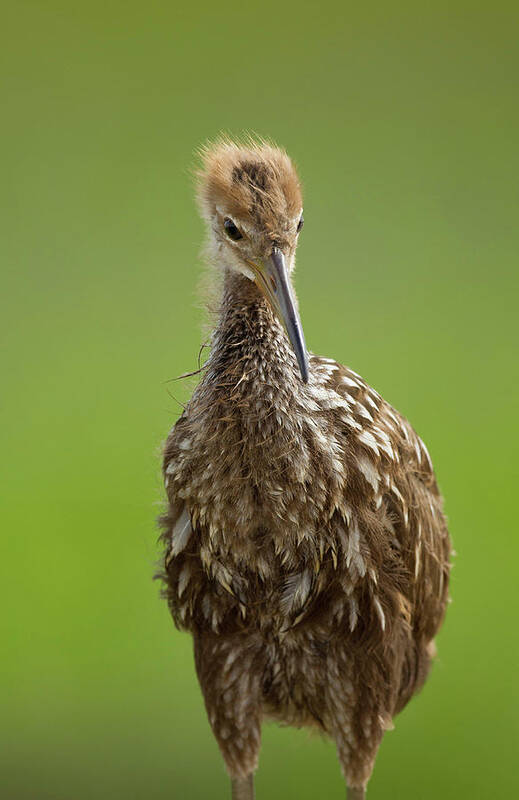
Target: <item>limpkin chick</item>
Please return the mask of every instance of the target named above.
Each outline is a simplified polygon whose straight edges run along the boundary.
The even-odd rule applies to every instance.
[[[307,353],[291,281],[297,241],[303,224],[301,189],[295,169],[284,151],[263,143],[240,145],[225,140],[205,150],[199,178],[199,203],[208,231],[208,253],[223,277],[220,313],[204,375],[168,438],[163,459],[169,509],[162,519],[166,593],[175,624],[193,634],[196,667],[210,723],[231,777],[233,799],[250,800],[253,796],[253,775],[258,763],[262,719],[268,718],[296,726],[310,726],[334,738],[349,797],[362,799],[384,731],[426,679],[446,604],[450,546],[441,500],[427,450],[408,422],[356,373],[332,360]]]

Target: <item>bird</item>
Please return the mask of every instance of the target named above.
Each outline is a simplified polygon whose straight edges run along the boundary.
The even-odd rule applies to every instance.
[[[220,290],[209,354],[189,401],[168,436],[163,449],[163,475],[167,500],[161,522],[163,591],[176,626],[193,636],[195,666],[209,721],[230,777],[232,800],[253,800],[263,720],[312,729],[334,740],[348,800],[363,800],[383,735],[393,727],[393,718],[423,685],[436,652],[434,642],[447,606],[451,547],[442,499],[427,449],[408,421],[350,368],[307,351],[293,280],[296,249],[304,223],[301,181],[287,152],[269,140],[221,138],[201,148],[196,193],[207,236],[205,251]]]

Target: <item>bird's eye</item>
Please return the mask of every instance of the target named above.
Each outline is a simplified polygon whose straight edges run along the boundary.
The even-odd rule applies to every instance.
[[[243,238],[242,234],[233,221],[229,218],[225,218],[224,223],[224,228],[227,234],[232,240],[237,241]]]
[[[297,232],[298,234],[301,230],[304,224],[304,219],[302,214],[301,216],[297,226]]]

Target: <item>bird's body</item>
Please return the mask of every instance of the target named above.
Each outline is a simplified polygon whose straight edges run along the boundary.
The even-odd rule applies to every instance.
[[[361,798],[385,728],[425,680],[433,651],[433,639],[443,618],[447,598],[449,539],[439,494],[427,450],[410,425],[355,373],[331,360],[311,355],[302,365],[298,348],[289,340],[269,300],[245,271],[228,268],[225,273],[219,322],[202,379],[166,443],[163,467],[170,508],[163,518],[167,597],[176,625],[193,633],[197,671],[211,724],[232,778],[236,797],[252,797],[250,778],[257,766],[262,718],[268,717],[296,726],[313,726],[334,738],[347,784]]]

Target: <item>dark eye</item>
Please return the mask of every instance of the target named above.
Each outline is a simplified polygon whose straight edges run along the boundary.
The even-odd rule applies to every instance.
[[[304,219],[302,214],[301,217],[298,223],[297,228],[297,232],[298,234],[301,230],[304,224]]]
[[[225,218],[224,223],[224,228],[227,234],[231,239],[235,241],[239,240],[243,238],[242,234],[234,223],[230,218]]]

